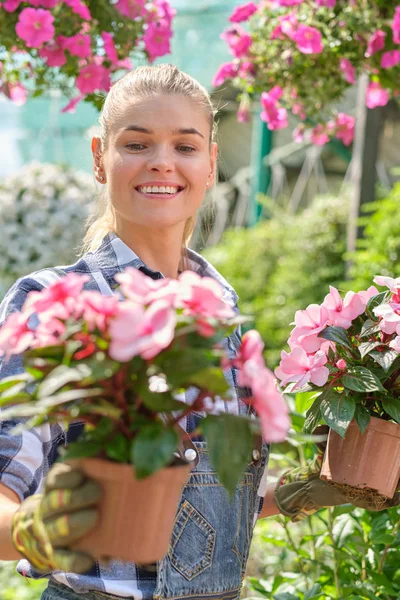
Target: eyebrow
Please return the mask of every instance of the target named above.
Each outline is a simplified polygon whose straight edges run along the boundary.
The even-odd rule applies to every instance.
[[[173,135],[198,135],[204,139],[204,137],[197,129],[193,128],[180,128],[172,132]],[[127,126],[123,131],[135,131],[140,133],[151,134],[155,132],[151,130],[137,125],[132,125]]]

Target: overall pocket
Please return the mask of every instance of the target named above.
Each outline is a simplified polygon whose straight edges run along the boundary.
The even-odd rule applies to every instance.
[[[169,553],[171,564],[187,581],[190,581],[211,566],[214,551],[216,536],[216,531],[202,515],[186,500],[182,505],[177,515]]]

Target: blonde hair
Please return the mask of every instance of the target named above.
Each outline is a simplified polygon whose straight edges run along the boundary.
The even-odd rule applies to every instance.
[[[173,65],[166,64],[138,67],[113,84],[105,99],[99,118],[101,128],[100,135],[103,153],[107,148],[111,126],[123,106],[134,98],[143,98],[161,94],[177,94],[185,96],[199,104],[206,113],[210,126],[210,146],[215,138],[216,133],[215,112],[208,91],[196,80]],[[115,228],[115,217],[113,207],[106,190],[100,194],[92,212],[87,221],[87,231],[83,241],[82,253],[95,250],[100,244],[104,236]],[[197,214],[186,221],[184,231],[182,243],[182,258],[186,262],[186,251],[195,227]]]

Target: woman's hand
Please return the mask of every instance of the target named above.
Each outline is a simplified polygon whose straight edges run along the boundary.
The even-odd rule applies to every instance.
[[[96,524],[98,516],[98,503],[101,497],[101,488],[96,482],[87,479],[81,471],[66,464],[58,463],[49,471],[43,493],[31,496],[21,503],[13,518],[12,527],[12,539],[15,547],[33,566],[39,572],[45,573],[55,570],[59,570],[77,573],[85,573],[92,567],[95,561],[91,556],[85,553],[71,550],[69,546],[84,537]]]
[[[330,483],[319,478],[324,454],[327,442],[317,444],[318,452],[315,458],[305,467],[299,467],[284,473],[278,481],[274,494],[274,500],[281,513],[291,518],[293,522],[299,521],[317,511],[321,508],[351,503],[356,506],[373,511],[386,509],[400,504],[400,487],[392,499],[378,501],[373,495],[366,492],[350,494]],[[325,426],[320,426],[313,433],[317,435],[327,435],[329,428]]]

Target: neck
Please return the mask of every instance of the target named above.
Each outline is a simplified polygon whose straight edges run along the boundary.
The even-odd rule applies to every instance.
[[[182,253],[183,226],[179,226],[179,232],[176,228],[168,230],[163,229],[157,230],[141,227],[133,228],[131,223],[127,227],[122,223],[117,222],[115,231],[125,244],[129,246],[145,264],[150,269],[161,272],[165,277],[175,279],[178,277],[178,271],[180,270]]]

